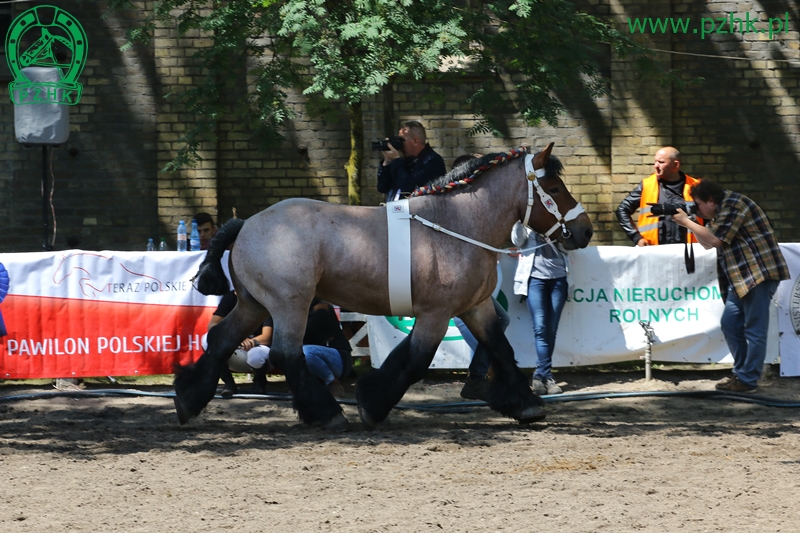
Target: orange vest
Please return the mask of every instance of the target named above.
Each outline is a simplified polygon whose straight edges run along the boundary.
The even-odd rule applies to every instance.
[[[658,245],[658,227],[659,217],[654,216],[650,216],[651,208],[650,203],[659,203],[660,184],[655,173],[642,181],[642,193],[640,203],[639,216],[637,225],[639,232],[649,245]],[[690,188],[701,180],[685,175],[686,180],[683,191],[683,196],[687,203],[694,203],[690,193]],[[687,232],[689,236],[688,242],[693,243],[698,242],[693,233]],[[698,223],[704,226],[704,221],[698,217]]]

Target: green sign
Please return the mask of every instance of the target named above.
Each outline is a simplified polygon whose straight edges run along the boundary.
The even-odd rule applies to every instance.
[[[10,96],[15,105],[50,103],[68,105],[74,105],[79,102],[83,86],[76,82],[85,65],[88,47],[85,31],[74,17],[60,8],[53,6],[37,6],[22,13],[12,23],[6,38],[6,49],[7,61],[15,81],[8,85]],[[22,70],[27,67],[57,68],[60,72],[60,82],[34,82],[26,78]],[[62,59],[61,55],[70,57],[68,62]]]
[[[405,317],[387,316],[386,318],[389,323],[397,329],[407,335],[410,334],[415,323],[415,318],[411,317]],[[508,309],[508,300],[505,294],[501,291],[499,291],[497,299],[503,309],[507,311]],[[443,337],[443,341],[449,341],[462,340],[463,338],[460,334]],[[448,324],[448,328],[456,327],[455,322],[451,319]]]

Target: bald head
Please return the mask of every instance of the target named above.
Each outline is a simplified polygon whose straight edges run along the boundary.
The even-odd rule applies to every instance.
[[[660,180],[668,182],[675,182],[681,180],[679,171],[680,167],[680,153],[676,148],[667,146],[662,148],[657,151],[654,157],[654,170]]]

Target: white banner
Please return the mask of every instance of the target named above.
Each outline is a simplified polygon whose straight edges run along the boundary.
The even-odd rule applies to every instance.
[[[776,296],[778,307],[778,321],[777,334],[780,346],[781,376],[800,376],[800,244],[793,243],[791,244],[781,244],[781,249],[789,267],[791,280],[782,282],[779,286]]]
[[[69,250],[61,252],[46,252],[15,254],[0,254],[0,261],[10,273],[10,293],[20,296],[30,296],[111,302],[174,305],[215,306],[220,299],[216,296],[207,297],[193,289],[190,278],[195,275],[206,252],[134,252]]]

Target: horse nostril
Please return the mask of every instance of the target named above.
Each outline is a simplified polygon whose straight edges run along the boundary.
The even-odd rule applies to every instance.
[[[585,237],[586,235],[587,240],[589,240],[592,238],[593,234],[593,230],[591,228],[587,228],[585,232]]]

